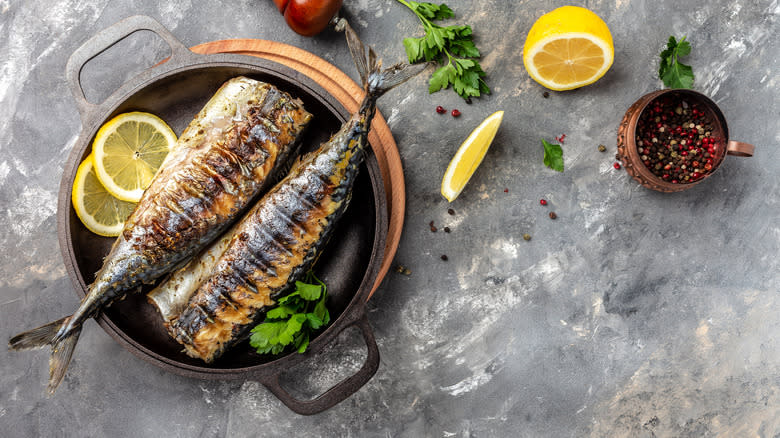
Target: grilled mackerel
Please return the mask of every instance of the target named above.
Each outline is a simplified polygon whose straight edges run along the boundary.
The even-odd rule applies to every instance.
[[[156,307],[163,319],[166,326],[183,312],[192,296],[200,285],[211,275],[217,263],[232,239],[236,227],[235,226],[215,241],[197,257],[193,257],[187,264],[172,273],[169,277],[147,294],[148,301]]]
[[[170,334],[184,346],[188,355],[211,363],[227,349],[245,337],[260,315],[275,303],[275,299],[289,291],[311,266],[348,205],[359,166],[363,160],[366,140],[375,111],[377,97],[421,71],[425,66],[397,66],[383,71],[372,50],[367,57],[365,48],[347,25],[347,40],[361,76],[366,94],[360,108],[330,140],[302,158],[292,169],[288,176],[267,193],[232,230],[232,235],[214,245],[203,257],[173,276],[174,286],[162,285],[165,290],[151,293],[157,299],[178,290],[180,299],[185,299],[194,291],[182,311],[175,305],[162,305],[169,311],[165,316]]]
[[[84,322],[89,318],[97,316],[103,308],[144,284],[152,283],[198,252],[223,232],[245,209],[268,184],[276,170],[283,166],[311,117],[303,108],[301,102],[270,85],[239,76],[226,82],[209,101],[182,134],[129,218],[76,312],[70,316],[13,337],[8,344],[14,350],[51,345],[49,392],[53,392],[63,377]]]

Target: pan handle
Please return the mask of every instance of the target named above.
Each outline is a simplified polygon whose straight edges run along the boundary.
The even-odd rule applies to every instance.
[[[102,104],[93,104],[87,101],[80,81],[80,73],[87,62],[130,35],[141,30],[149,30],[163,39],[169,46],[171,50],[171,60],[177,60],[194,54],[177,39],[163,26],[159,22],[148,16],[138,15],[126,18],[103,30],[82,44],[69,58],[66,67],[66,79],[75,100],[83,122],[88,119],[87,115],[95,111]],[[177,62],[168,62],[162,65],[174,66]]]
[[[362,367],[354,374],[336,384],[319,396],[311,400],[303,401],[294,397],[280,385],[279,380],[282,370],[261,379],[261,383],[265,386],[288,407],[295,412],[302,415],[313,415],[324,411],[336,405],[346,399],[369,381],[377,371],[379,364],[379,352],[372,329],[365,314],[364,314],[353,322],[344,326],[341,331],[353,325],[360,329],[368,350],[367,357]]]

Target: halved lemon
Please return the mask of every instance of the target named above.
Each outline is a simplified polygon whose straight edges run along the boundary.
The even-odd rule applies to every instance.
[[[461,192],[477,168],[481,163],[500,126],[504,113],[503,111],[497,111],[485,119],[466,139],[461,145],[449,164],[442,181],[441,194],[450,202],[454,201]]]
[[[176,143],[176,135],[167,124],[155,115],[141,112],[131,112],[118,115],[100,128],[93,143],[93,150],[96,174],[108,192],[120,200],[131,202],[138,202],[170,150]]]
[[[103,236],[118,236],[123,228],[124,223],[135,207],[136,203],[128,202],[117,199],[108,192],[98,179],[94,167],[94,157],[91,153],[80,165],[77,171],[73,186],[71,199],[75,212],[82,222],[90,231]]]
[[[585,8],[573,6],[564,6],[545,14],[536,21],[527,35],[523,51],[523,62],[531,78],[547,88],[558,91],[573,89],[593,83],[604,75],[613,63],[614,51],[612,36],[605,22],[593,12]]]

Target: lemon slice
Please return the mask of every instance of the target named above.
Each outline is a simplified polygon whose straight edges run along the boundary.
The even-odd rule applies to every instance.
[[[176,136],[169,126],[157,116],[141,112],[132,112],[118,115],[100,128],[93,143],[95,170],[99,179],[109,193],[119,199],[130,202],[138,202],[170,150],[176,143]]]
[[[497,111],[485,119],[466,139],[461,145],[449,164],[442,181],[441,193],[450,203],[456,199],[482,161],[488,149],[494,138],[503,118],[504,111]]]
[[[593,83],[604,75],[613,63],[614,55],[613,41],[609,29],[602,19],[588,9],[572,6],[564,6],[545,14],[536,21],[527,35],[523,51],[523,62],[530,76],[546,88],[559,91],[572,89]]]
[[[135,203],[123,201],[115,198],[107,191],[98,179],[94,169],[94,157],[91,153],[80,165],[77,171],[73,186],[71,199],[75,212],[82,222],[90,231],[103,236],[118,236],[123,228],[124,223],[135,207]]]

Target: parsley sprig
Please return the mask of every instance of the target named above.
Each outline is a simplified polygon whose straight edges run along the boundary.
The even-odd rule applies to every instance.
[[[691,51],[691,47],[690,43],[686,41],[686,37],[681,38],[678,43],[674,36],[670,36],[666,49],[662,51],[660,55],[661,59],[659,70],[659,77],[667,87],[674,88],[692,88],[694,77],[692,67],[678,62],[679,57],[687,56]]]
[[[559,172],[563,172],[564,170],[563,151],[561,145],[549,143],[545,139],[541,139],[544,150],[544,154],[543,163],[548,167]]]
[[[267,312],[265,321],[251,329],[250,345],[256,349],[259,354],[278,354],[291,345],[300,353],[305,352],[309,344],[311,333],[327,325],[330,321],[330,316],[325,304],[327,297],[327,286],[309,271],[303,281],[296,281],[296,290],[278,300],[278,307]]]
[[[468,25],[453,25],[444,27],[432,22],[454,17],[454,13],[447,5],[407,0],[397,0],[415,13],[424,27],[425,35],[418,38],[405,38],[403,42],[409,62],[414,63],[422,60],[429,61],[436,61],[440,66],[433,74],[429,82],[429,94],[451,86],[463,98],[468,100],[472,97],[478,97],[483,93],[490,94],[490,89],[483,79],[486,75],[476,58],[481,56],[472,39],[472,28]]]

